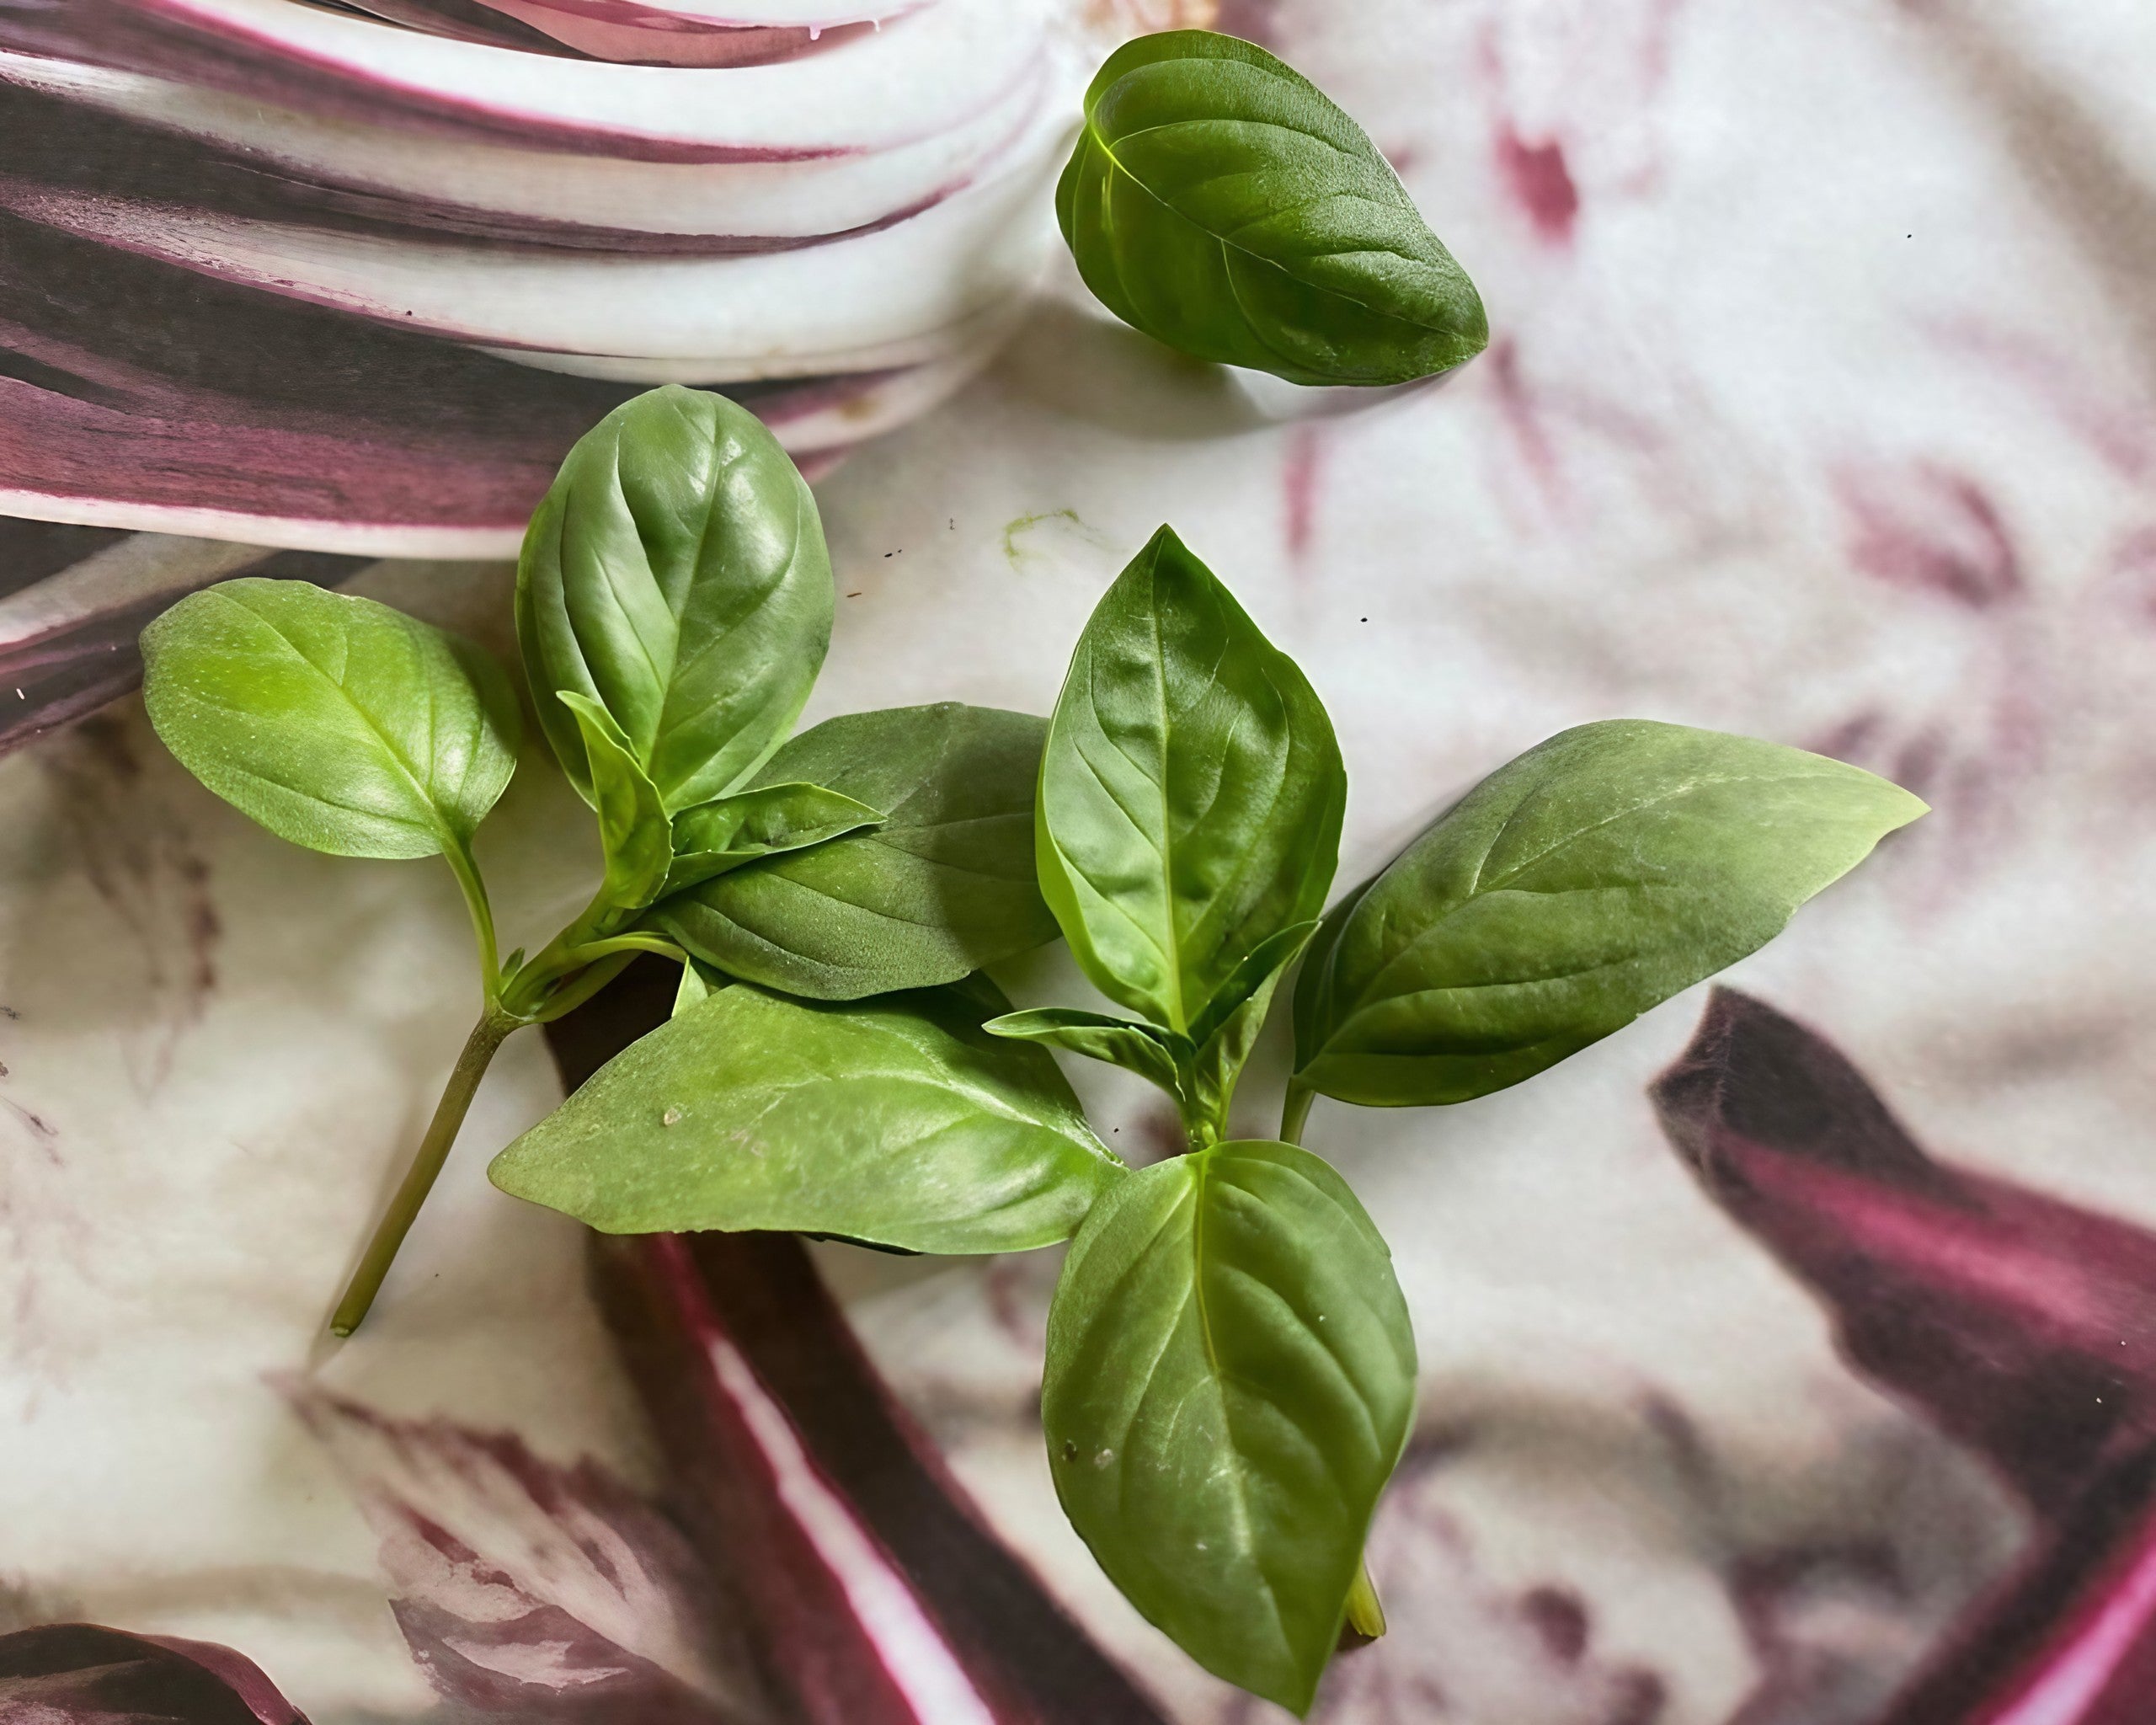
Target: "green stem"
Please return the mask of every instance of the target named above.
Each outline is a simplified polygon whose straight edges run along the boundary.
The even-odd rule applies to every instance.
[[[1291,1080],[1284,1098],[1279,1137],[1285,1142],[1299,1145],[1315,1092]]]
[[[584,1003],[612,981],[638,954],[634,950],[599,959],[536,1009],[529,1022],[542,1023],[552,1023]]]
[[[367,1314],[405,1237],[439,1175],[491,1060],[516,1023],[490,1008],[472,1030],[462,1049],[413,1162],[377,1228],[330,1322],[331,1332],[341,1338],[350,1336]]]
[[[680,946],[662,936],[637,932],[630,932],[587,943],[574,949],[570,955],[579,965],[588,965],[608,957],[625,953],[649,953],[678,964],[686,962],[686,954]]]
[[[555,985],[619,948],[606,946],[595,953],[588,949],[615,937],[626,913],[606,901],[602,890],[579,916],[520,969],[499,996],[503,1012],[520,1022],[540,1022],[542,1001],[547,1002],[547,1017],[555,1016],[547,994]]]
[[[497,937],[487,892],[474,862],[462,845],[445,842],[442,853],[456,879],[464,897],[479,949],[482,975],[489,1011],[498,1001],[500,984]]]

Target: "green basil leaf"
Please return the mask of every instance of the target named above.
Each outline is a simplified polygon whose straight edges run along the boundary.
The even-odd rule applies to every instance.
[[[1010,1013],[990,1021],[983,1027],[990,1034],[1059,1048],[1122,1068],[1144,1078],[1182,1100],[1185,1093],[1183,1070],[1193,1053],[1187,1039],[1149,1025],[1078,1009],[1043,1008]]]
[[[759,1230],[804,1231],[923,1252],[965,1253],[1026,1249],[1067,1238],[1123,1168],[1089,1130],[1067,1082],[1046,1052],[983,1034],[978,1006],[952,991],[925,991],[869,1005],[808,1004],[739,985],[718,992],[632,1045],[494,1160],[489,1176],[502,1190],[567,1212],[606,1232]]]
[[[734,975],[797,996],[839,1000],[954,981],[979,968],[1048,942],[1056,932],[1033,878],[1033,804],[1045,722],[1031,715],[945,703],[841,716],[787,742],[761,775],[765,782],[812,782],[887,812],[882,825],[739,868],[659,904],[654,924],[691,952]]]
[[[1481,1096],[1533,1076],[1766,943],[1801,904],[1863,860],[1881,837],[1925,813],[1924,803],[1891,783],[1836,761],[1761,741],[1650,721],[1607,721],[1561,733],[1490,776],[1329,917],[1303,973],[1295,999],[1298,1087],[1372,1106],[1449,1103]]]
[[[1113,585],[1085,628],[1051,723],[1038,794],[1037,847],[1041,889],[1083,969],[1108,997],[1164,1028],[1192,1035],[1257,946],[1320,912],[1336,866],[1347,779],[1326,709],[1292,660],[1270,645],[1221,584],[1164,526]]]
[[[612,716],[670,814],[713,798],[745,781],[787,733],[807,697],[828,645],[834,604],[829,558],[814,499],[783,449],[748,409],[716,394],[670,386],[638,397],[609,414],[575,445],[532,519],[520,558],[515,615],[528,677],[546,733],[570,779],[589,800],[595,793],[581,733],[554,696],[570,692],[597,702]]]
[[[1049,1312],[1042,1416],[1055,1485],[1067,1514],[1110,1578],[1140,1611],[1213,1673],[1299,1712],[1305,1711],[1338,1637],[1374,1505],[1409,1434],[1416,1375],[1415,1342],[1386,1247],[1344,1181],[1315,1156],[1284,1143],[1230,1141],[1132,1173],[1106,1193],[1070,1251]]]
[[[370,599],[329,592],[299,580],[245,578],[222,582],[180,601],[142,632],[146,702],[153,727],[175,756],[209,788],[280,837],[330,855],[408,859],[463,848],[513,776],[521,724],[514,691],[501,667],[477,647]]]
[[[1057,190],[1059,223],[1086,284],[1113,312],[1135,328],[1196,358],[1262,370],[1300,384],[1391,384],[1441,371],[1470,358],[1488,343],[1487,319],[1475,286],[1423,221],[1395,172],[1358,126],[1300,74],[1262,48],[1228,35],[1187,29],[1141,36],[1111,55],[1086,92],[1085,127]]]
[[[1314,919],[1283,931],[1260,945],[1219,998],[1237,1002],[1203,1028],[1205,1033],[1193,1062],[1190,1088],[1198,1118],[1212,1136],[1225,1133],[1234,1090],[1266,1021],[1281,980],[1320,928]]]
[[[795,782],[742,792],[682,811],[672,822],[673,865],[664,882],[667,894],[680,891],[759,858],[807,847],[843,834],[881,824],[880,811],[826,788]]]
[[[672,862],[672,829],[655,786],[640,767],[618,727],[603,708],[587,697],[565,691],[557,697],[571,711],[582,735],[605,857],[604,893],[609,904],[633,910],[651,903],[666,883]]]

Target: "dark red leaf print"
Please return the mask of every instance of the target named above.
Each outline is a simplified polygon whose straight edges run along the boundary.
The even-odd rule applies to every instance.
[[[724,1619],[704,1566],[678,1529],[606,1471],[586,1460],[567,1468],[541,1460],[514,1436],[472,1431],[442,1420],[398,1421],[308,1384],[286,1386],[295,1409],[329,1454],[377,1535],[397,1619],[417,1659],[444,1697],[476,1709],[533,1720],[638,1721],[640,1725],[732,1725],[763,1716],[742,1675],[746,1662],[723,1635]]]
[[[1759,1001],[1717,990],[1691,1047],[1652,1090],[1666,1131],[1711,1196],[1828,1305],[1843,1348],[1857,1369],[1915,1406],[1943,1430],[1981,1451],[2041,1510],[2063,1511],[2114,1445],[2156,1429],[2156,1235],[2010,1183],[1954,1167],[1926,1155],[1847,1060],[1820,1038]]]
[[[259,1668],[228,1648],[176,1638],[146,1636],[87,1624],[54,1624],[0,1637],[0,1720],[13,1725],[307,1725],[307,1717],[283,1697]]]

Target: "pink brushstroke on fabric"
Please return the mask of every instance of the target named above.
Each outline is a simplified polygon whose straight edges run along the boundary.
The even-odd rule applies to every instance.
[[[1282,473],[1284,543],[1290,559],[1299,560],[1307,555],[1314,537],[1320,484],[1326,446],[1318,428],[1306,425],[1294,426],[1287,436]]]
[[[1668,1717],[1670,1686],[1662,1674],[1601,1643],[1586,1601],[1562,1583],[1517,1589],[1490,1573],[1474,1541],[1448,1509],[1449,1465],[1460,1456],[1463,1442],[1449,1436],[1414,1443],[1380,1504],[1366,1554],[1391,1623],[1387,1637],[1339,1655],[1326,1675],[1310,1716],[1315,1725],[1441,1725],[1441,1722],[1535,1722],[1535,1725],[1654,1725]],[[1281,1715],[1247,1697],[1230,1706],[1223,1725],[1259,1725]]]
[[[1854,566],[1876,579],[1907,590],[1934,594],[1975,610],[1988,609],[2023,595],[2026,585],[2015,541],[1993,497],[1977,480],[1943,462],[1922,459],[1886,469],[1845,467],[1835,476],[1835,488],[1849,519],[1849,553]]]
[[[1523,138],[1508,121],[1497,125],[1492,140],[1493,156],[1501,181],[1541,238],[1555,244],[1570,243],[1582,206],[1579,193],[1569,168],[1562,144],[1553,138],[1529,141]]]
[[[1565,489],[1558,452],[1543,418],[1541,408],[1531,393],[1523,375],[1518,342],[1511,336],[1502,336],[1492,342],[1481,369],[1488,376],[1500,418],[1526,471],[1547,500],[1556,501]]]
[[[1221,32],[1235,35],[1277,51],[1281,46],[1280,0],[1219,0],[1214,27]]]
[[[1974,315],[1961,314],[1932,320],[1923,326],[1929,336],[1958,360],[1974,360],[2017,390],[2075,436],[2121,478],[2142,479],[2156,466],[2156,420],[2143,395],[2097,373],[2086,355],[2072,346],[2061,347],[2031,330],[2001,326]]]
[[[2110,553],[2108,585],[2114,595],[2122,597],[2126,611],[2137,621],[2156,624],[2156,525],[2143,525],[2128,531]]]

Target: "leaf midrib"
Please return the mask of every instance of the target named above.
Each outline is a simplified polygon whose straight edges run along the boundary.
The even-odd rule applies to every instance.
[[[1339,288],[1310,279],[1202,224],[1155,193],[1118,158],[1114,147],[1102,133],[1096,120],[1088,115],[1086,135],[1097,147],[1113,171],[1161,209],[1221,248],[1248,260],[1252,265],[1276,271],[1313,291],[1336,299],[1369,315],[1440,336],[1456,337],[1457,332],[1445,325],[1433,323],[1378,305]],[[1387,252],[1404,261],[1432,267],[1431,261],[1395,251]],[[1238,291],[1236,307],[1254,334],[1257,328],[1244,310]],[[1280,354],[1280,357],[1302,370],[1310,369],[1295,356]],[[1260,334],[1257,339],[1271,352],[1280,352]],[[1329,140],[1318,140],[1337,151]],[[1230,288],[1235,291],[1231,273]],[[1298,131],[1297,136],[1315,136]]]
[[[1229,1470],[1230,1488],[1235,1504],[1236,1549],[1251,1564],[1262,1588],[1278,1639],[1286,1643],[1286,1628],[1277,1592],[1257,1557],[1246,1477],[1232,1431],[1226,1393],[1227,1374],[1222,1364],[1214,1336],[1212,1316],[1205,1290],[1205,1229],[1207,1186],[1215,1177],[1214,1164],[1219,1152],[1209,1149],[1193,1156],[1192,1246],[1193,1304],[1198,1316],[1202,1348],[1205,1357],[1208,1384],[1219,1402],[1222,1429],[1237,1465]]]
[[[1488,857],[1529,798],[1524,798],[1506,816],[1483,849],[1466,889],[1437,917],[1382,964],[1335,1022],[1317,1053],[1322,1055],[1345,1028],[1369,1007],[1372,996],[1400,966],[1408,962],[1472,902],[1504,890],[1526,890],[1507,885],[1534,866],[1604,828],[1704,789],[1750,783],[1784,783],[1809,780],[1830,780],[1838,776],[1826,772],[1701,776],[1573,830],[1485,883],[1481,875]],[[1411,990],[1410,996],[1448,991],[1436,989]],[[1595,889],[1566,889],[1567,892]]]
[[[427,824],[445,850],[462,841],[461,836],[449,824],[434,796],[397,745],[338,679],[323,669],[270,617],[224,595],[227,601],[265,627],[275,640],[332,690],[359,720],[410,787],[430,817]],[[331,807],[339,806],[318,796],[311,798]],[[423,672],[423,680],[431,691],[433,678]],[[348,631],[346,639],[348,660],[350,643]]]

